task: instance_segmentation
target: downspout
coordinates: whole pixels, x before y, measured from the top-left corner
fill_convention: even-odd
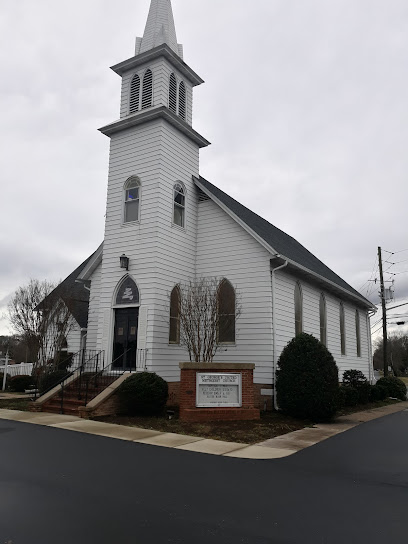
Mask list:
[[[373,366],[372,345],[371,332],[370,321],[371,317],[376,314],[376,310],[372,310],[367,312],[366,323],[367,321],[367,331],[368,347],[369,369],[369,383],[372,384],[374,383],[374,370]]]
[[[272,266],[272,262],[270,263],[271,269],[271,279],[272,301],[272,325],[273,347],[273,363],[272,367],[273,389],[273,395],[274,409],[278,410],[277,398],[276,393],[276,376],[277,362],[276,339],[276,332],[275,325],[276,321],[275,298],[275,272],[284,268],[288,265],[287,259],[281,266],[274,268]],[[280,257],[278,254],[274,257]]]

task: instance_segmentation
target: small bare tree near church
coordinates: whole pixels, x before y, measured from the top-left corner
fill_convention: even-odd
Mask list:
[[[209,277],[186,283],[178,286],[178,304],[180,345],[186,346],[191,362],[212,362],[217,351],[222,346],[235,343],[236,319],[241,315],[241,307],[237,300],[237,295],[231,284],[225,280]]]
[[[35,366],[42,367],[47,366],[51,360],[53,365],[57,366],[59,362],[60,352],[66,341],[66,337],[70,331],[73,323],[68,301],[53,293],[57,285],[44,280],[31,279],[28,284],[17,289],[8,305],[9,320],[17,334],[27,345]]]

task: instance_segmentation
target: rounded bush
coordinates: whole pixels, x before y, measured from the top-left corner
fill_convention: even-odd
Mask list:
[[[386,387],[378,383],[372,386],[371,387],[371,391],[370,400],[374,402],[377,401],[381,401],[386,399],[388,395],[388,391]]]
[[[56,386],[62,379],[68,375],[67,371],[63,370],[55,370],[55,371],[48,373],[43,374],[39,376],[39,386],[38,386],[40,393],[44,393],[50,389]]]
[[[339,407],[352,407],[356,406],[359,402],[359,392],[357,388],[348,386],[341,386],[339,390]]]
[[[130,375],[118,388],[118,394],[122,412],[131,415],[139,414],[142,415],[157,415],[162,412],[167,401],[168,395],[168,386],[167,382],[155,373],[143,372]]]
[[[1,389],[3,385],[4,373],[0,373],[0,389]],[[7,389],[9,386],[10,376],[11,375],[7,374],[6,379],[6,383],[5,385]]]
[[[392,377],[383,377],[378,380],[376,385],[381,385],[387,389],[387,396],[400,399],[401,400],[406,400],[407,394],[407,390],[406,386],[403,381],[398,378]]]
[[[10,378],[9,382],[9,386],[12,391],[19,392],[23,392],[27,389],[31,389],[33,385],[33,378],[29,375],[18,375]]]
[[[371,394],[371,385],[366,381],[365,383],[361,383],[358,387],[354,388],[357,390],[358,394],[358,399],[360,404],[366,404],[370,402]]]
[[[362,386],[364,387],[368,382],[365,376],[360,370],[351,369],[344,372],[342,382],[344,386],[348,386],[358,388]]]
[[[334,358],[325,346],[314,337],[303,332],[294,338],[283,350],[278,363],[276,388],[278,404],[281,410],[292,416],[315,421],[321,421],[330,420],[335,414],[337,408],[339,387],[338,378],[338,370]]]

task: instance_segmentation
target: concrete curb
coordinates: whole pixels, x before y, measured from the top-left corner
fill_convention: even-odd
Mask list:
[[[74,416],[55,414],[43,412],[28,412],[4,409],[0,409],[0,419],[29,423],[123,440],[193,452],[245,459],[274,459],[286,457],[363,423],[394,413],[408,409],[408,401],[339,417],[334,423],[322,424],[296,431],[253,445],[215,440],[191,436],[156,431],[135,427],[130,427],[84,419]]]

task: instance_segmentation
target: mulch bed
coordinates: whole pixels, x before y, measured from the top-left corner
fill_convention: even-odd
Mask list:
[[[292,418],[276,412],[261,413],[261,419],[253,421],[227,421],[199,423],[193,423],[180,421],[176,416],[170,419],[164,417],[118,416],[109,416],[97,418],[98,420],[122,425],[140,427],[148,429],[213,439],[234,442],[252,444],[266,440],[287,433],[304,428],[307,424],[303,421]]]

